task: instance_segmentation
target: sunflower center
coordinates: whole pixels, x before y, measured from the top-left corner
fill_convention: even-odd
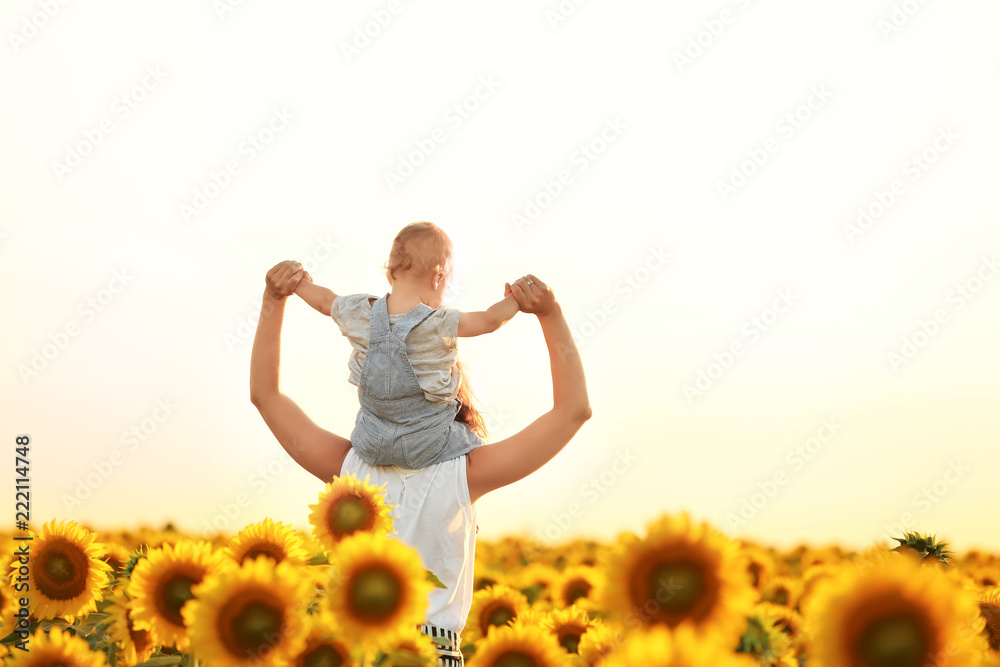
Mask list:
[[[866,667],[916,667],[926,664],[926,657],[930,648],[919,623],[909,614],[901,613],[880,618],[868,625],[858,639],[856,646],[856,653],[861,659],[860,663]]]
[[[574,654],[578,653],[578,646],[581,638],[585,630],[578,627],[574,626],[560,629],[558,636],[559,644],[569,653]]]
[[[330,506],[328,517],[329,528],[334,535],[343,536],[348,535],[360,530],[368,530],[374,525],[375,513],[369,503],[354,495],[348,495],[339,499]]]
[[[352,612],[362,619],[369,621],[380,622],[393,614],[401,605],[402,587],[401,583],[392,571],[382,566],[373,566],[365,569],[354,576],[349,586],[348,599]]]
[[[259,658],[267,654],[281,642],[284,622],[284,611],[280,603],[258,590],[251,590],[235,596],[226,603],[220,611],[218,618],[218,625],[220,636],[228,651],[232,656],[242,658],[250,656]]]
[[[663,622],[673,627],[685,618],[699,618],[701,615],[695,613],[706,601],[707,586],[703,568],[700,564],[689,561],[660,562],[648,572],[644,591],[648,600],[655,600],[659,606],[654,608],[653,622]],[[641,599],[640,604],[646,601]]]
[[[774,600],[777,604],[787,606],[789,602],[789,593],[787,589],[782,588],[778,588],[774,594]]]
[[[58,539],[45,546],[36,557],[34,575],[38,592],[52,600],[70,600],[85,592],[89,564],[87,555],[78,547],[65,540]]]
[[[526,654],[519,652],[511,652],[500,656],[493,664],[497,667],[538,667],[538,662],[532,657]]]
[[[181,613],[181,609],[187,601],[194,597],[191,591],[192,586],[197,584],[199,580],[183,574],[176,574],[164,581],[157,601],[157,605],[162,616],[175,625],[184,627],[184,622]]]
[[[484,609],[480,617],[481,620],[480,629],[485,636],[490,626],[503,626],[515,619],[517,615],[514,609],[511,608],[501,601],[497,601],[496,603]]]
[[[251,561],[259,555],[264,555],[269,557],[279,563],[285,558],[285,552],[280,546],[270,543],[262,542],[255,544],[252,548],[245,552],[240,562]]]
[[[588,597],[592,589],[591,583],[587,580],[583,578],[579,578],[568,582],[565,588],[564,596],[567,606],[571,605],[578,599]]]
[[[980,611],[981,615],[986,621],[986,626],[984,630],[990,648],[994,651],[1000,651],[1000,605],[984,602],[980,602]]]
[[[337,647],[326,644],[321,645],[310,651],[305,654],[302,661],[303,667],[340,667],[346,664],[348,659]]]

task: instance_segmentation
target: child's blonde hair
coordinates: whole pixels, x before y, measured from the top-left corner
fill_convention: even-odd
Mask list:
[[[393,279],[397,278],[396,272],[415,271],[418,276],[442,274],[445,279],[451,274],[452,242],[442,229],[433,223],[425,221],[419,221],[408,224],[398,233],[393,241],[388,260],[385,265],[385,270]]]
[[[441,274],[445,278],[450,277],[452,266],[452,244],[450,239],[442,229],[433,223],[425,221],[419,221],[408,224],[398,233],[393,241],[389,258],[384,267],[388,275],[395,280],[397,271],[413,270],[420,276]],[[462,379],[457,396],[461,406],[455,420],[465,423],[470,429],[484,440],[487,438],[487,431],[483,417],[473,404],[474,397],[462,361],[455,361],[462,375]]]

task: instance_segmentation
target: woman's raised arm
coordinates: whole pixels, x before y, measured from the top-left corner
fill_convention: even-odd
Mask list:
[[[281,331],[286,300],[304,274],[301,263],[286,260],[274,266],[267,274],[260,316],[252,348],[250,370],[250,399],[279,443],[298,464],[324,482],[329,482],[340,473],[343,462],[350,448],[350,441],[323,429],[313,422],[293,400],[281,392],[279,381],[280,349]]]
[[[581,359],[567,323],[550,288],[530,274],[512,284],[511,289],[523,312],[537,314],[549,353],[553,390],[553,407],[547,412],[516,434],[496,443],[475,449],[467,457],[468,480],[470,495],[473,502],[486,493],[524,478],[552,459],[572,438],[592,413],[589,402]]]

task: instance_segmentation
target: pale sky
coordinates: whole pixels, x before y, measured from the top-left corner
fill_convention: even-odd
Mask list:
[[[996,200],[1000,138],[1000,9],[995,2],[588,2],[375,2],[353,5],[219,1],[67,3],[16,0],[3,5],[0,66],[0,278],[8,286],[3,331],[4,437],[31,434],[32,522],[68,517],[101,529],[174,523],[199,536],[214,524],[232,533],[267,516],[302,528],[323,484],[289,461],[248,399],[250,347],[267,269],[283,259],[304,261],[318,283],[343,293],[388,291],[380,269],[396,231],[413,220],[433,220],[454,238],[458,271],[450,306],[478,311],[502,297],[503,283],[530,272],[552,286],[581,347],[595,416],[557,458],[531,477],[487,496],[478,504],[482,539],[518,533],[554,541],[641,529],[660,513],[686,510],[730,534],[778,545],[839,543],[859,549],[907,529],[936,534],[959,548],[1000,548],[994,519],[1000,455],[1000,228]],[[518,431],[550,406],[549,368],[534,316],[521,314],[495,334],[459,343],[495,442]],[[356,388],[347,383],[349,344],[332,322],[292,296],[283,329],[282,388],[322,427],[349,436],[358,404]]]

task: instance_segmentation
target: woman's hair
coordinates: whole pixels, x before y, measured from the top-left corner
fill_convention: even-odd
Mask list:
[[[419,275],[442,273],[447,277],[451,274],[452,242],[441,228],[431,222],[419,221],[408,224],[398,233],[393,241],[388,260],[384,267],[388,274],[395,280],[397,271],[413,270]]]
[[[487,438],[487,430],[482,415],[473,405],[474,396],[463,364],[460,360],[456,360],[456,365],[461,373],[462,378],[457,397],[461,405],[460,409],[455,418],[456,421],[463,422],[468,425],[471,430],[478,435],[485,441]]]

